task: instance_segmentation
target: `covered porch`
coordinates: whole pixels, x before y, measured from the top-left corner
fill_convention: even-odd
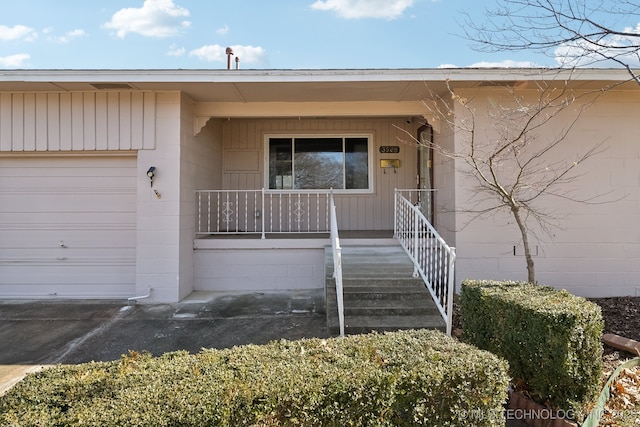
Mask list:
[[[400,289],[398,280],[421,280],[426,299],[434,299],[435,328],[442,322],[443,328],[450,333],[453,296],[455,251],[446,244],[427,219],[430,213],[434,190],[395,190],[393,201],[393,230],[339,230],[337,218],[338,206],[331,191],[308,191],[268,192],[264,190],[227,191],[217,190],[197,191],[197,237],[194,242],[196,280],[194,291],[250,291],[259,292],[279,290],[322,289],[327,296],[326,303],[331,311],[337,308],[340,319],[340,333],[344,333],[343,281],[357,286],[356,295],[363,291],[362,268],[348,270],[344,278],[342,271],[342,250],[349,248],[351,252],[364,253],[356,258],[372,258],[364,263],[370,265],[365,282],[376,282],[373,298],[393,299]],[[384,255],[392,253],[397,254],[399,249],[404,255],[390,257],[404,260],[397,268],[376,270],[380,265],[397,262]],[[396,308],[404,315],[393,317],[391,321],[395,326],[403,324],[398,317],[411,318],[412,309]],[[393,312],[393,307],[385,306],[384,313]],[[421,306],[420,313],[431,312]],[[368,298],[364,293],[355,299]],[[424,325],[425,317],[416,324]],[[380,248],[372,252],[366,248]]]

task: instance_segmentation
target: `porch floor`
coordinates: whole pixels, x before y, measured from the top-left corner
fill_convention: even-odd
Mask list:
[[[339,235],[340,239],[389,239],[393,238],[393,230],[340,230]],[[265,239],[314,239],[329,238],[329,232],[325,233],[265,233]],[[261,239],[261,233],[231,233],[227,234],[222,234],[198,236],[197,239]]]

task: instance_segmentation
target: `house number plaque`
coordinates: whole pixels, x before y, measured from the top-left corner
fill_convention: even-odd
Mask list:
[[[379,150],[381,154],[382,153],[391,153],[395,154],[400,152],[400,147],[398,146],[380,146]]]

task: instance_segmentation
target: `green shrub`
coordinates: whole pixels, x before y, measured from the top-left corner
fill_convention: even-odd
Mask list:
[[[599,306],[563,290],[559,291],[551,287],[515,282],[475,281],[463,281],[460,299],[460,308],[463,321],[463,340],[507,359],[513,379],[526,387],[533,398],[539,402],[556,408],[575,412],[578,416],[582,413],[584,405],[596,396],[600,385],[602,369],[602,333],[604,325]]]
[[[452,339],[439,332],[423,330],[351,336],[344,338],[272,342],[262,346],[251,345],[222,350],[204,350],[194,355],[183,352],[169,353],[157,358],[144,354],[132,353],[118,361],[56,367],[29,376],[0,399],[0,424],[12,426],[209,426],[383,426],[422,425],[442,426],[465,425],[489,426],[504,425],[502,410],[509,379],[506,362],[490,353]],[[470,413],[476,418],[470,424]]]

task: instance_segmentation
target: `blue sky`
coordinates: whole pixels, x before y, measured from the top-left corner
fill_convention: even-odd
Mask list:
[[[488,54],[474,51],[462,34],[463,10],[473,19],[482,20],[484,8],[492,6],[492,0],[165,0],[67,0],[60,2],[48,0],[17,0],[4,7],[0,19],[0,69],[226,69],[225,47],[232,47],[242,69],[337,69],[360,68],[434,68],[444,66],[553,66],[553,59],[539,54],[513,53]]]

